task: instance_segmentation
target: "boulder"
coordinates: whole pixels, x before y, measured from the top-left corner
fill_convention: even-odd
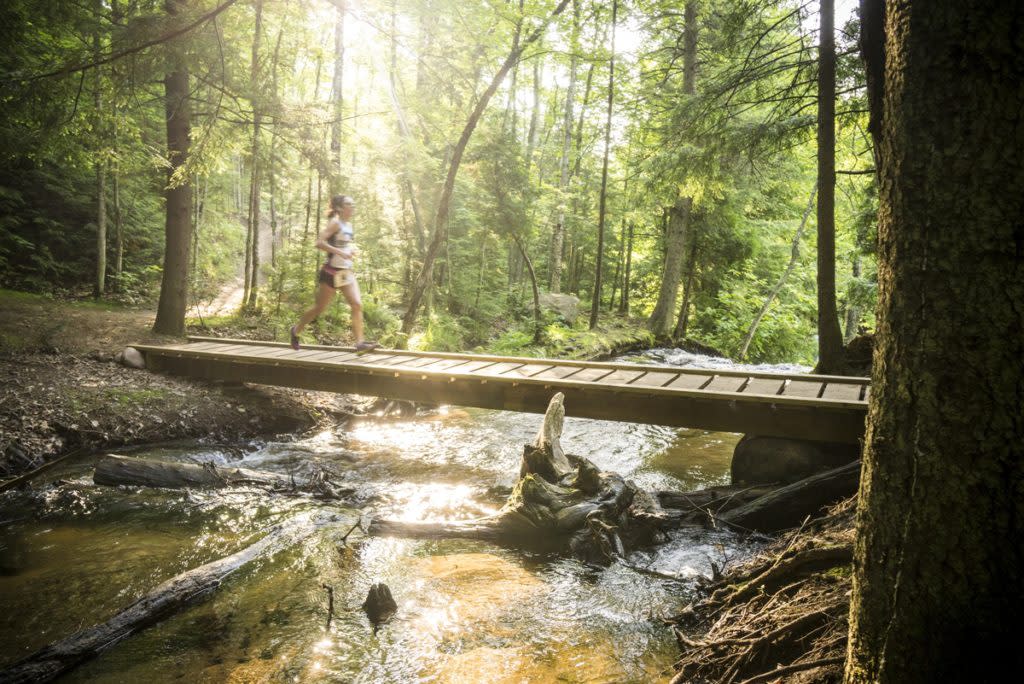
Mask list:
[[[844,465],[860,458],[860,446],[855,444],[823,442],[754,435],[747,434],[735,446],[731,467],[732,483],[739,484],[792,483],[815,474]]]
[[[115,360],[123,365],[131,368],[142,369],[146,368],[144,357],[139,351],[132,347],[126,347],[123,351],[117,354]]]
[[[542,293],[539,298],[540,305],[543,309],[552,311],[562,318],[565,323],[572,325],[575,321],[578,315],[579,305],[579,299],[575,296],[567,294],[555,293]]]

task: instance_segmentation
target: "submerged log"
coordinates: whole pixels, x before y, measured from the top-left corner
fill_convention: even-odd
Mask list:
[[[107,455],[98,462],[94,471],[94,482],[99,485],[112,486],[123,485],[165,488],[215,488],[250,485],[264,487],[277,492],[308,492],[323,498],[335,499],[352,494],[354,490],[338,490],[321,474],[312,478],[295,478],[280,474],[239,468],[223,468],[208,464],[202,465],[165,462],[112,455]]]
[[[49,681],[81,664],[122,639],[170,616],[185,607],[205,598],[220,586],[226,577],[255,560],[270,556],[301,541],[323,527],[341,521],[340,516],[330,515],[291,520],[273,527],[258,541],[238,552],[175,576],[160,585],[105,622],[83,630],[51,644],[0,671],[0,682],[12,683]]]
[[[861,462],[857,460],[846,465],[804,479],[773,491],[752,501],[720,515],[718,519],[740,530],[771,533],[798,526],[808,516],[814,516],[824,508],[856,493],[859,485]]]

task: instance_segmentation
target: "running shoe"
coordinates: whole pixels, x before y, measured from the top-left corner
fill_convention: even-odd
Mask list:
[[[371,351],[375,349],[381,347],[379,343],[367,341],[363,341],[355,345],[355,350],[357,354],[363,354]]]

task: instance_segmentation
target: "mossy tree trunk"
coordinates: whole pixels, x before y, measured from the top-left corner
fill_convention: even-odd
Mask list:
[[[917,4],[904,0],[886,0],[883,115],[880,119],[879,323],[858,522],[847,683],[977,681],[979,670],[994,661],[1012,666],[1021,662],[1017,633],[1024,600],[1021,569],[1024,564],[1024,297],[1024,142],[1020,112],[1024,111],[1024,61],[1019,50],[1024,4],[981,0]]]

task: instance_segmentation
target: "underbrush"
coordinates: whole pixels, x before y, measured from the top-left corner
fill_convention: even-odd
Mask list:
[[[673,682],[742,682],[795,681],[824,684],[841,681],[846,650],[854,532],[855,496],[837,505],[824,517],[807,523],[707,587],[705,599],[689,607],[671,620],[682,653]]]

